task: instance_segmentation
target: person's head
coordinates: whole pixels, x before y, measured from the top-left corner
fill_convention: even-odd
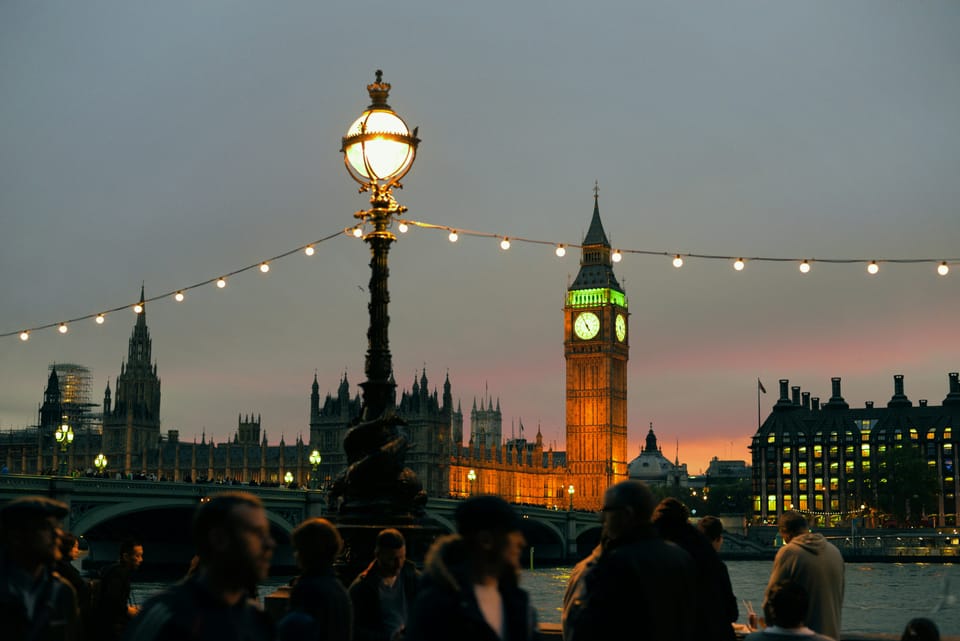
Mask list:
[[[126,539],[121,542],[119,553],[119,560],[128,570],[137,570],[142,563],[144,554],[143,546],[140,542],[134,539]]]
[[[940,634],[937,625],[931,620],[927,618],[913,618],[907,625],[901,637],[901,641],[940,641]]]
[[[79,541],[76,536],[69,532],[61,532],[59,539],[59,547],[62,560],[69,563],[69,562],[78,558],[79,556]]]
[[[783,513],[778,522],[778,530],[784,541],[788,543],[795,537],[808,532],[809,528],[806,517],[798,512],[794,511],[788,511]]]
[[[723,525],[719,518],[712,516],[705,516],[698,522],[697,527],[711,543],[718,553],[723,543],[724,530]]]
[[[513,508],[504,500],[495,496],[477,496],[466,500],[457,507],[455,514],[458,532],[471,551],[475,574],[490,577],[499,578],[503,575],[517,575],[521,568],[520,557],[526,542],[522,532],[522,520]]]
[[[650,524],[655,502],[654,496],[648,486],[641,481],[628,480],[615,484],[606,490],[602,508],[602,539],[605,545],[615,542],[626,535],[633,533]]]
[[[343,540],[336,527],[328,520],[316,517],[302,522],[294,531],[292,535],[292,541],[297,562],[301,569],[305,571],[321,571],[330,568],[343,548]]]
[[[773,586],[769,592],[765,614],[768,626],[772,624],[787,629],[799,628],[803,626],[809,603],[809,598],[807,592],[800,584],[790,581],[784,581]]]
[[[380,574],[385,577],[398,576],[404,564],[406,552],[404,537],[397,529],[389,528],[381,531],[376,538],[375,553],[376,565]]]
[[[269,571],[270,561],[276,544],[270,533],[269,522],[261,502],[256,496],[243,492],[225,492],[213,496],[201,503],[195,513],[193,521],[193,538],[201,566],[216,577],[224,585],[231,588],[248,588],[267,577]]]
[[[39,571],[42,566],[48,566],[63,558],[59,546],[59,537],[61,533],[61,521],[68,513],[68,507],[62,502],[39,496],[26,496],[11,501],[0,508],[0,543],[7,551],[10,557],[29,571]]]
[[[689,513],[687,506],[674,497],[666,497],[656,507],[653,514],[652,521],[664,536],[680,531],[688,525]]]

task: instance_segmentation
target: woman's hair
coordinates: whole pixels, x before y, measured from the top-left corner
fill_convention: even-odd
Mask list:
[[[330,567],[342,550],[343,544],[342,538],[337,529],[330,521],[322,518],[311,518],[300,524],[292,534],[292,541],[299,563],[304,570],[316,570]]]
[[[65,561],[69,561],[73,547],[77,544],[78,540],[76,536],[69,532],[64,531],[59,538],[59,548]]]
[[[907,624],[900,641],[940,641],[940,636],[937,625],[931,620],[927,618],[914,618]]]

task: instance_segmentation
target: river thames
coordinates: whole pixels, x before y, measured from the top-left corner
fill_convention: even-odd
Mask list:
[[[842,623],[842,631],[899,634],[911,618],[925,616],[935,620],[943,634],[960,635],[960,565],[946,564],[846,563],[846,587]],[[520,584],[530,593],[540,621],[559,623],[562,596],[570,573],[570,566],[524,570]],[[746,610],[742,600],[750,601],[759,612],[772,561],[728,561],[728,566],[734,591],[740,602],[740,622],[746,623]],[[154,593],[165,587],[166,583],[142,582],[133,585],[133,599],[141,604]],[[260,587],[260,594],[265,595],[289,581],[289,577],[272,577]]]

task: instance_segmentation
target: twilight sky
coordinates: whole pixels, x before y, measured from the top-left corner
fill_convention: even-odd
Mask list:
[[[389,103],[424,140],[399,199],[412,219],[511,236],[578,244],[590,221],[593,180],[599,180],[601,218],[615,248],[742,256],[885,259],[960,258],[960,4],[953,2],[487,2],[481,3],[176,0],[154,3],[11,0],[0,5],[0,334],[132,304],[144,280],[148,297],[187,286],[292,249],[350,225],[367,203],[343,168],[339,139],[368,103],[365,87],[378,67],[393,86]],[[634,457],[651,421],[670,459],[676,448],[694,473],[713,457],[750,459],[747,444],[757,425],[756,378],[765,383],[764,416],[775,401],[779,377],[825,399],[836,375],[850,404],[890,399],[893,374],[904,373],[908,397],[940,404],[947,391],[947,373],[959,370],[960,261],[945,278],[931,265],[884,264],[874,277],[862,265],[817,264],[804,276],[794,263],[750,263],[738,274],[727,261],[690,260],[676,270],[667,258],[627,254],[616,270],[630,300],[629,454]],[[156,301],[146,312],[162,387],[162,427],[221,440],[235,433],[237,413],[260,413],[271,442],[308,433],[310,383],[317,369],[322,393],[334,391],[344,370],[353,386],[363,380],[369,253],[359,240],[342,236],[323,244],[311,259],[299,254],[230,279],[224,291],[210,285],[188,292],[186,302]],[[432,387],[448,372],[465,412],[487,386],[503,407],[506,434],[514,421],[564,448],[563,299],[578,266],[579,251],[558,259],[549,246],[519,244],[503,253],[494,239],[464,238],[452,245],[443,232],[414,229],[391,251],[391,343],[397,380],[406,388],[425,365]],[[64,337],[51,329],[0,339],[0,429],[33,425],[50,362],[76,362],[93,369],[95,402],[124,361],[134,313],[110,313],[104,325],[78,321]]]

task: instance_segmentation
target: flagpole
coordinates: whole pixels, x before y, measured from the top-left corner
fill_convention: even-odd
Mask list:
[[[757,432],[759,433],[761,426],[761,403],[760,399],[761,387],[760,379],[757,377],[757,387],[756,391],[757,395]]]

